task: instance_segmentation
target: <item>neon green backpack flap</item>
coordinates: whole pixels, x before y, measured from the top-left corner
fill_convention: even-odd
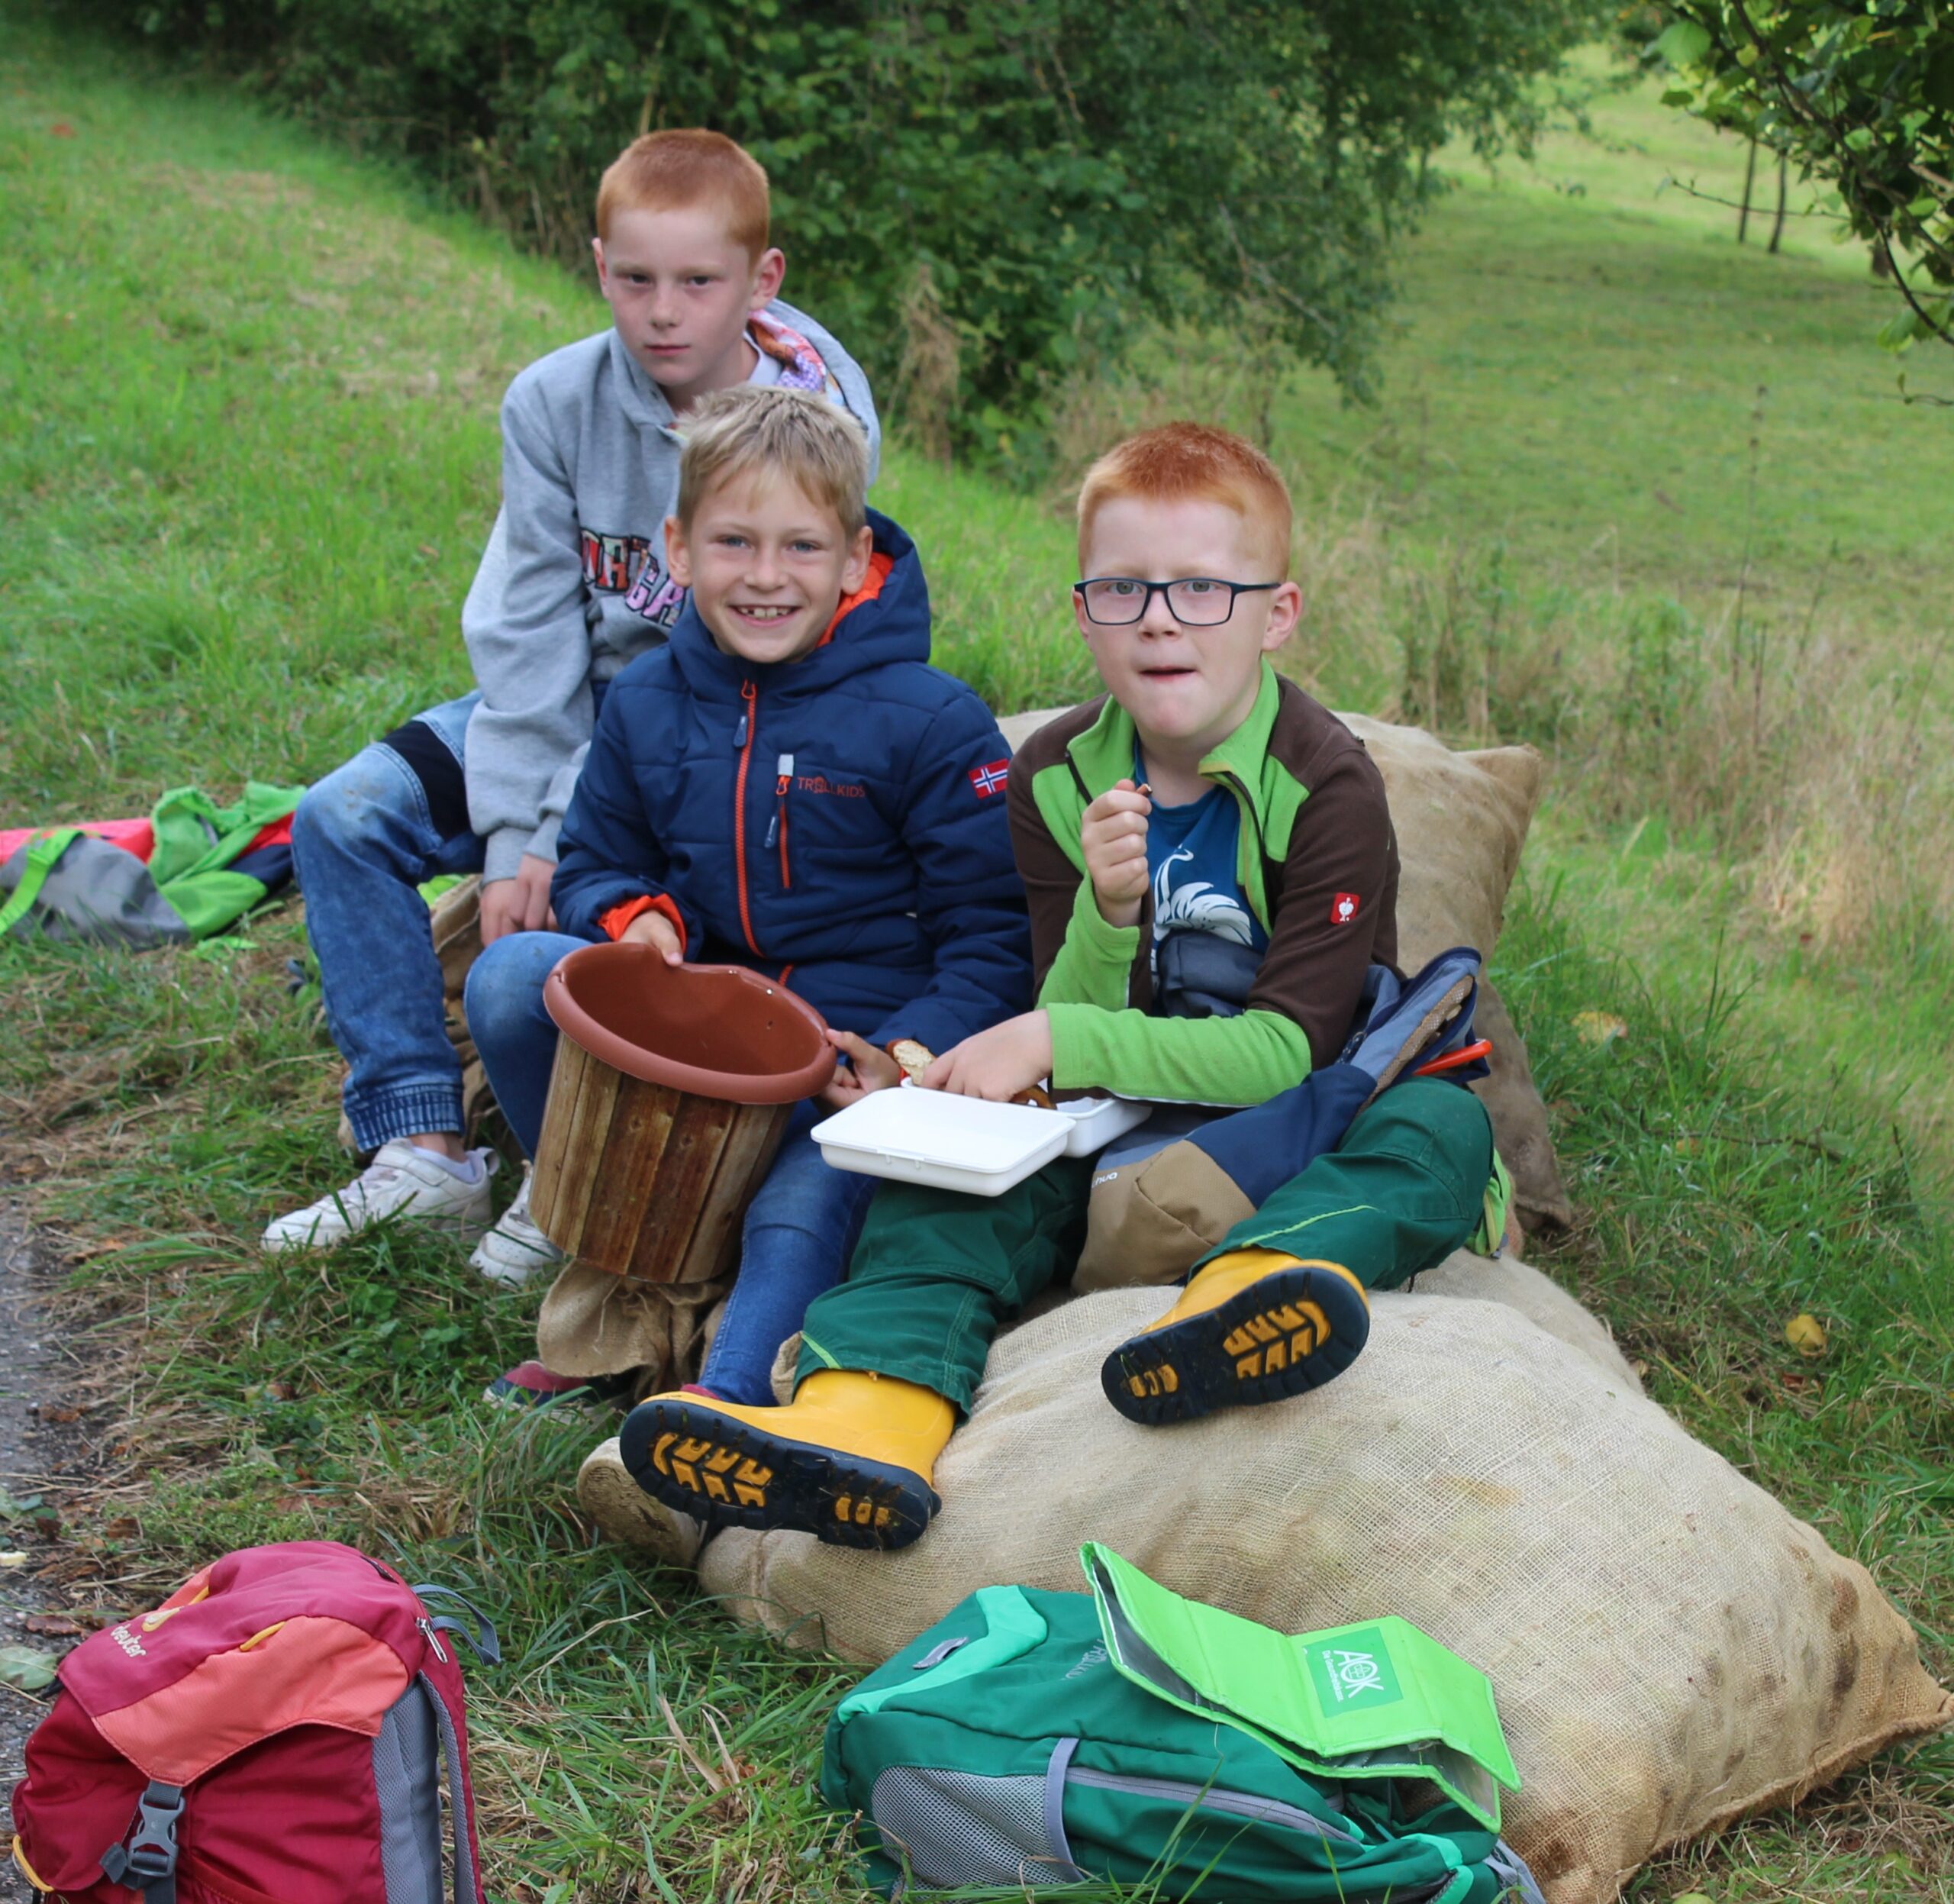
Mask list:
[[[1187,1712],[1215,1716],[1240,1728],[1305,1773],[1333,1778],[1426,1777],[1491,1831],[1500,1827],[1499,1786],[1517,1791],[1520,1782],[1499,1724],[1491,1685],[1482,1673],[1395,1615],[1306,1635],[1285,1636],[1237,1615],[1171,1593],[1106,1547],[1088,1543],[1081,1552],[1113,1664],[1136,1683]]]
[[[1524,1867],[1486,1825],[1450,1799],[1414,1815],[1406,1808],[1411,1787],[1379,1767],[1352,1778],[1308,1769],[1230,1714],[1168,1696],[1133,1661],[1182,1651],[1179,1637],[1158,1631],[1157,1607],[1131,1612],[1153,1583],[1102,1549],[1087,1549],[1089,1580],[1096,1562],[1113,1584],[1089,1596],[997,1586],[976,1593],[843,1698],[827,1726],[820,1785],[829,1804],[859,1817],[866,1880],[878,1888],[1052,1889],[1089,1885],[1144,1887],[1158,1898],[1240,1904],[1481,1904],[1541,1899]],[[1128,1660],[1122,1664],[1101,1622],[1109,1606]],[[1226,1667],[1214,1683],[1240,1693]]]

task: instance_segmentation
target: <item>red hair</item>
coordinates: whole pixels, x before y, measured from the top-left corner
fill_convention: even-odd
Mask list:
[[[1100,458],[1087,473],[1079,493],[1078,516],[1082,552],[1098,508],[1116,497],[1165,502],[1197,499],[1222,503],[1242,516],[1258,544],[1266,543],[1270,557],[1286,570],[1294,511],[1287,485],[1269,459],[1243,438],[1220,428],[1177,421],[1127,438]]]
[[[595,202],[598,237],[608,239],[611,220],[620,211],[637,209],[656,211],[705,205],[722,215],[729,237],[756,259],[768,247],[770,213],[769,184],[765,169],[735,141],[717,132],[695,128],[661,131],[637,137],[603,173]]]

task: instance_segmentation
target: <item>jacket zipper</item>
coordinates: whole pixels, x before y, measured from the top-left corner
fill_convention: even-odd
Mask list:
[[[1243,781],[1232,773],[1220,777],[1237,799],[1240,812],[1247,820],[1253,832],[1258,864],[1264,869],[1263,886],[1263,912],[1268,911],[1266,869],[1270,860],[1262,822]],[[1266,933],[1270,930],[1269,921],[1266,918],[1259,921]]]
[[[737,884],[739,912],[743,930],[750,950],[757,955],[759,951],[751,923],[746,860],[745,801],[752,750],[757,724],[756,684],[750,679],[742,683],[740,692],[744,706],[735,734],[735,744],[740,754],[736,783],[735,835]]]
[[[1128,967],[1125,980],[1124,1004],[1131,1008],[1135,1003],[1133,976],[1136,970],[1144,970],[1147,982],[1146,1002],[1150,1006],[1152,994],[1151,927],[1153,903],[1151,879],[1143,900],[1141,914],[1139,921],[1140,944],[1134,962]],[[1064,756],[1082,802],[1089,806],[1094,797],[1069,742]]]
[[[772,850],[778,841],[782,890],[791,890],[791,875],[788,861],[787,799],[794,772],[794,757],[791,754],[778,756],[775,794],[776,808],[763,844],[763,850]]]

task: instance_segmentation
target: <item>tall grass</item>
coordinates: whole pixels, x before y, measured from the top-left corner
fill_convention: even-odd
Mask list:
[[[1925,634],[1872,631],[1819,595],[1782,607],[1728,599],[1713,619],[1670,595],[1624,587],[1524,586],[1499,544],[1406,555],[1373,518],[1351,528],[1302,526],[1295,563],[1312,604],[1291,664],[1333,699],[1431,728],[1460,743],[1532,742],[1552,758],[1559,800],[1601,828],[1653,826],[1696,843],[1740,875],[1759,924],[1829,950],[1859,952],[1889,939],[1954,927],[1954,730],[1935,705],[1939,651]]]

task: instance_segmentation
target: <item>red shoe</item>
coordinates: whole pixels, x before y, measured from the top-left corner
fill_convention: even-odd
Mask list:
[[[492,1405],[518,1409],[541,1409],[557,1404],[573,1396],[579,1405],[588,1403],[621,1405],[629,1400],[634,1383],[631,1374],[585,1377],[563,1375],[550,1370],[539,1361],[530,1359],[501,1374],[484,1389],[484,1399]]]

